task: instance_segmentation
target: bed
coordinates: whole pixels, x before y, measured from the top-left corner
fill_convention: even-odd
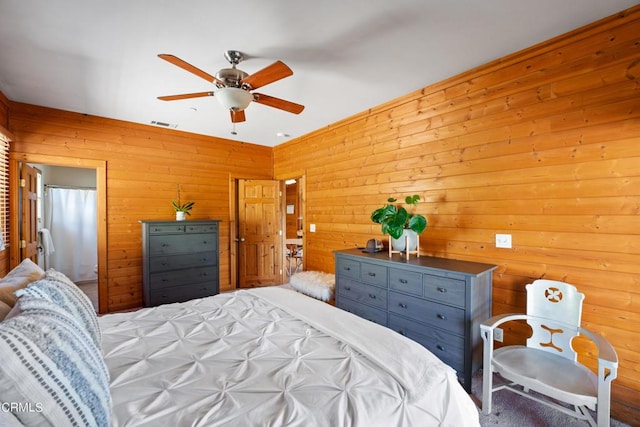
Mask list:
[[[84,312],[86,301],[78,303],[84,309],[72,308],[67,300],[47,296],[57,285],[77,299],[83,299],[66,279],[51,275],[33,283],[19,293],[17,306],[22,306],[21,314],[0,324],[0,337],[6,338],[17,318],[50,312],[68,329],[79,335],[83,345],[75,345],[75,350],[81,353],[68,377],[84,371],[87,378],[66,407],[74,407],[74,419],[84,419],[82,425],[149,426],[165,425],[184,426],[479,426],[478,410],[457,380],[455,372],[423,347],[390,330],[292,290],[276,287],[243,290],[184,302],[93,318]],[[11,425],[10,415],[19,423],[63,425],[60,421],[69,415],[47,399],[47,391],[39,391],[41,379],[24,381],[15,373],[9,374],[6,368],[0,386],[0,399],[32,400],[34,411],[0,411],[0,425]],[[22,395],[7,395],[7,383],[12,381],[14,387],[23,386]],[[88,349],[93,342],[100,350],[100,360]],[[64,372],[50,384],[68,381]],[[74,389],[76,378],[69,381],[68,389]],[[30,322],[29,332],[37,322]]]

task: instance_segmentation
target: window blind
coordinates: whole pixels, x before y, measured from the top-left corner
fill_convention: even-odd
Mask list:
[[[9,219],[10,215],[9,208],[9,149],[9,138],[0,131],[0,231],[6,247],[9,245]]]

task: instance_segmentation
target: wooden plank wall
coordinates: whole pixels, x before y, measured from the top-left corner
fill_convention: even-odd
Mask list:
[[[177,197],[177,185],[181,183],[181,199],[196,201],[190,219],[221,219],[220,254],[221,290],[230,290],[229,213],[230,179],[237,178],[272,179],[272,148],[130,123],[17,103],[11,103],[9,124],[15,140],[11,148],[12,152],[75,158],[107,160],[107,173],[108,312],[142,306],[141,269],[141,227],[138,221],[176,219],[170,202]]]
[[[306,268],[330,272],[334,269],[332,250],[364,245],[370,237],[382,237],[378,227],[368,216],[390,196],[421,195],[424,201],[417,210],[428,218],[429,226],[421,238],[421,252],[428,255],[498,264],[493,283],[493,310],[495,314],[525,310],[525,284],[538,277],[574,282],[586,296],[582,324],[605,335],[614,344],[620,359],[619,377],[613,385],[613,415],[635,426],[640,424],[640,212],[640,6],[444,81],[274,148],[275,178],[306,175],[306,224],[316,224],[316,233],[306,232]],[[512,234],[513,249],[496,249],[495,233]]]

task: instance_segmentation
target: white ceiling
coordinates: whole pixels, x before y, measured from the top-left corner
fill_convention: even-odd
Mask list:
[[[302,135],[464,71],[638,4],[637,0],[245,0],[236,2],[203,0],[0,0],[0,90],[11,100],[138,123],[167,122],[184,131],[271,146]],[[233,136],[229,113],[212,97],[166,102],[155,99],[159,96],[212,90],[211,84],[157,57],[159,53],[171,53],[211,74],[228,65],[222,53],[230,49],[242,51],[247,57],[239,68],[251,74],[280,59],[294,71],[294,75],[261,88],[260,92],[307,106],[299,116],[252,102],[246,111],[247,121],[236,126],[237,135]],[[289,134],[290,138],[276,136],[278,132]]]

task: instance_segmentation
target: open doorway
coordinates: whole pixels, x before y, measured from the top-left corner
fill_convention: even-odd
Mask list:
[[[286,206],[285,211],[285,250],[286,264],[287,282],[291,275],[304,270],[304,217],[302,211],[302,191],[301,178],[289,179],[285,181],[285,202]]]
[[[37,211],[39,264],[44,269],[52,268],[65,274],[89,297],[96,310],[99,311],[97,263],[97,206],[96,169],[76,168],[38,164],[34,165],[41,173],[40,183],[38,187],[38,213]]]
[[[96,207],[95,212],[96,222],[92,231],[96,236],[97,263],[90,266],[91,270],[97,275],[97,286],[93,286],[97,294],[96,303],[96,310],[101,313],[108,313],[107,264],[107,249],[106,242],[107,238],[106,219],[106,162],[101,160],[73,158],[13,152],[10,156],[9,172],[10,176],[10,210],[19,214],[10,216],[10,225],[11,241],[21,243],[10,246],[10,269],[19,264],[24,257],[21,250],[23,238],[22,229],[22,206],[20,193],[23,165],[38,165],[38,169],[48,166],[55,167],[66,167],[68,173],[73,173],[72,169],[80,168],[90,170],[94,177],[96,194]],[[43,191],[40,197],[45,196]]]
[[[305,261],[304,255],[305,241],[304,237],[305,193],[304,176],[295,178],[295,185],[287,189],[286,180],[248,180],[237,177],[230,177],[230,275],[230,289],[255,286],[267,286],[288,283],[290,275],[298,266],[298,271],[303,270]],[[250,247],[259,247],[246,239],[255,230],[263,231],[258,240],[263,248],[250,251]],[[295,246],[297,258],[288,260],[287,242],[291,238],[290,244]],[[279,189],[272,197],[268,197],[263,188]],[[252,283],[246,284],[247,272],[253,272]],[[254,190],[246,194],[241,188],[259,188],[263,191]],[[294,209],[292,214],[287,214],[287,209]],[[250,201],[245,197],[253,195]],[[293,203],[293,208],[286,206]],[[272,209],[275,203],[279,206]]]

